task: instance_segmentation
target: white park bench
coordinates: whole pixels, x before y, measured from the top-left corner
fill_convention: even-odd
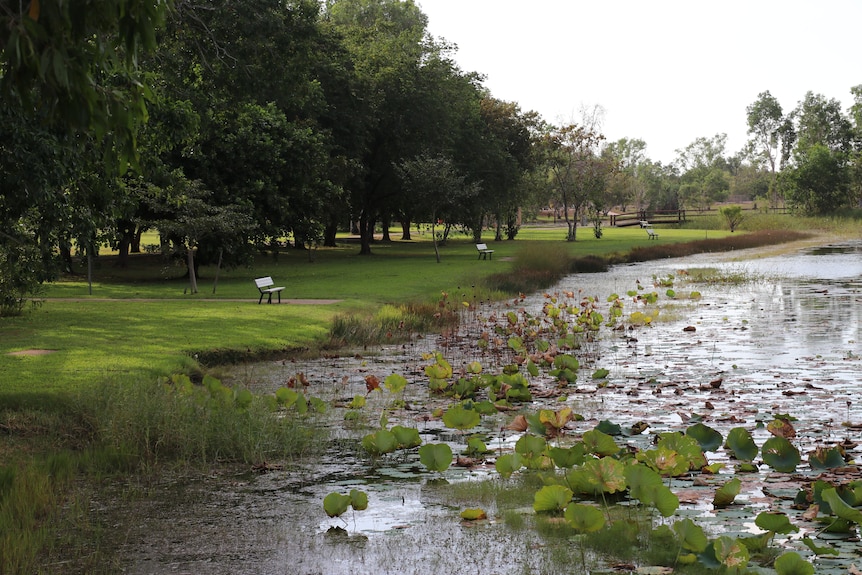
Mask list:
[[[480,243],[475,245],[479,253],[479,259],[492,259],[492,255],[494,252],[494,250],[488,248],[485,243]]]
[[[273,287],[274,283],[271,277],[267,276],[267,277],[258,278],[254,280],[257,287],[260,293],[259,304],[261,304],[264,295],[268,295],[268,303],[271,304],[272,295],[275,293],[278,297],[278,302],[280,305],[280,292],[286,288],[282,286],[278,287]]]
[[[659,234],[655,232],[652,228],[646,228],[646,231],[648,235],[648,239],[652,240],[653,239],[657,239],[659,236]]]

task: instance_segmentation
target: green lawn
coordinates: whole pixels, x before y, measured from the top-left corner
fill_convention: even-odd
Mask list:
[[[189,355],[206,350],[272,350],[310,346],[324,341],[335,314],[373,311],[385,303],[436,300],[443,291],[453,291],[474,284],[484,276],[509,269],[509,259],[525,244],[543,241],[565,246],[572,256],[626,252],[636,246],[649,244],[644,230],[638,228],[606,229],[603,239],[595,239],[590,228],[579,229],[577,243],[564,243],[564,227],[523,228],[516,241],[488,242],[495,251],[493,260],[479,260],[473,243],[460,236],[441,249],[442,263],[435,262],[433,247],[427,236],[408,242],[376,243],[371,256],[359,256],[357,244],[315,250],[313,263],[304,252],[290,250],[280,253],[277,259],[260,255],[254,267],[221,271],[216,294],[212,294],[215,268],[202,268],[198,294],[183,293],[189,287],[180,268],[167,266],[155,256],[133,256],[128,270],[115,270],[110,257],[101,258],[95,267],[91,296],[85,277],[68,278],[46,286],[44,304],[21,318],[0,318],[0,396],[33,397],[68,390],[109,377],[133,373],[166,374],[190,362]],[[278,285],[288,286],[281,296],[286,299],[336,299],[338,303],[307,305],[259,305],[253,278],[270,274]],[[661,229],[659,242],[678,242],[705,238],[705,231]],[[33,349],[53,350],[50,354],[27,356],[8,355],[13,352]],[[709,237],[720,237],[727,232],[709,231]]]

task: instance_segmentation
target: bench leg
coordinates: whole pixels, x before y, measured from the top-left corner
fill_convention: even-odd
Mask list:
[[[272,293],[270,292],[268,295],[268,304],[271,304]]]
[[[280,292],[281,291],[277,292],[278,300],[278,304],[282,303],[281,302],[280,296]]]
[[[262,302],[262,299],[264,294],[262,293],[264,292],[261,292],[259,300],[259,306]]]

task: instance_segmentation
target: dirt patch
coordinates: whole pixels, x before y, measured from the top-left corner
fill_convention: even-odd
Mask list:
[[[40,349],[27,349],[29,350],[24,350],[12,352],[7,353],[7,355],[18,356],[34,356],[45,355],[53,353],[58,350]]]

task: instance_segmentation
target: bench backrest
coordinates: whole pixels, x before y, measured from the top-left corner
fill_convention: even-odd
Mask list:
[[[258,278],[254,280],[257,287],[261,289],[275,285],[271,277],[267,276],[267,277]]]
[[[482,243],[480,244],[476,244],[477,251],[478,250],[483,251],[488,249],[486,244]]]

